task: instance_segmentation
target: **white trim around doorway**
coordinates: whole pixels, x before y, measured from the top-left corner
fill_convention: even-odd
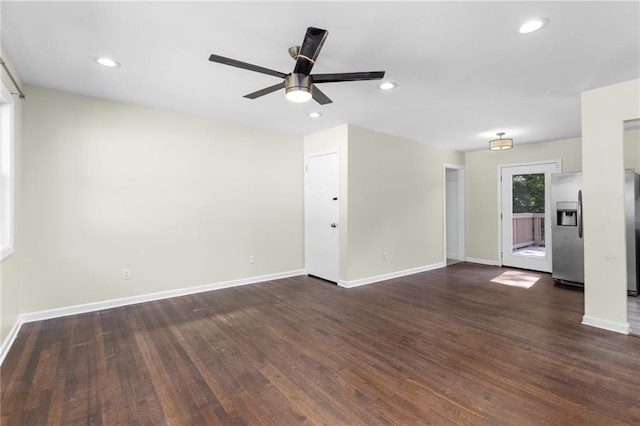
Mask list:
[[[501,184],[502,170],[503,168],[527,166],[553,164],[557,165],[558,171],[560,174],[562,171],[562,159],[554,159],[550,160],[546,160],[527,162],[503,164],[499,164],[497,167],[497,211],[497,233],[498,243],[497,260],[498,258],[497,266],[503,266],[502,257],[503,248],[502,237],[502,225],[501,221],[502,209],[502,188]]]
[[[465,166],[451,163],[443,163],[443,263],[446,267],[447,261],[447,211],[446,207],[447,185],[447,179],[446,175],[447,169],[458,170],[458,231],[458,249],[460,261],[466,261],[466,217],[465,202],[466,198],[465,185],[466,175]]]

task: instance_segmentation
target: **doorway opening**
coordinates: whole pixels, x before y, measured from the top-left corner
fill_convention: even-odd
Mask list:
[[[624,121],[624,160],[626,168],[635,167],[635,172],[640,173],[640,167],[637,165],[640,151],[640,118]],[[634,293],[627,293],[627,321],[630,326],[630,334],[640,336],[640,295],[631,295]],[[636,274],[640,274],[640,264],[636,263]],[[627,262],[632,261],[633,257],[627,253]],[[636,256],[638,256],[638,248],[636,248]],[[627,244],[627,252],[630,247]],[[636,228],[636,235],[638,235],[638,231]]]
[[[466,260],[466,253],[465,246],[466,242],[465,227],[465,173],[464,166],[452,164],[444,164],[444,192],[445,196],[444,205],[444,264],[449,265]]]

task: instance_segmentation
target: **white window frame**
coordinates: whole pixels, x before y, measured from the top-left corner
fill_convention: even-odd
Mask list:
[[[14,103],[14,99],[11,93],[4,84],[0,84],[0,183],[0,252],[2,261],[9,257],[14,251],[14,173],[15,169],[14,158],[14,130],[15,124]]]

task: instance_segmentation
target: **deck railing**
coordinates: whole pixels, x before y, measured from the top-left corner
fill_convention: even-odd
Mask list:
[[[544,213],[513,213],[512,215],[513,225],[512,231],[513,239],[513,249],[532,246],[545,246],[544,235]]]

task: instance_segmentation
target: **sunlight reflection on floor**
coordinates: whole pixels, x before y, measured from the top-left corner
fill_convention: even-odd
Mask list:
[[[500,275],[490,281],[492,282],[505,285],[514,286],[528,289],[534,285],[540,278],[541,276],[532,272],[526,271],[506,271]]]

